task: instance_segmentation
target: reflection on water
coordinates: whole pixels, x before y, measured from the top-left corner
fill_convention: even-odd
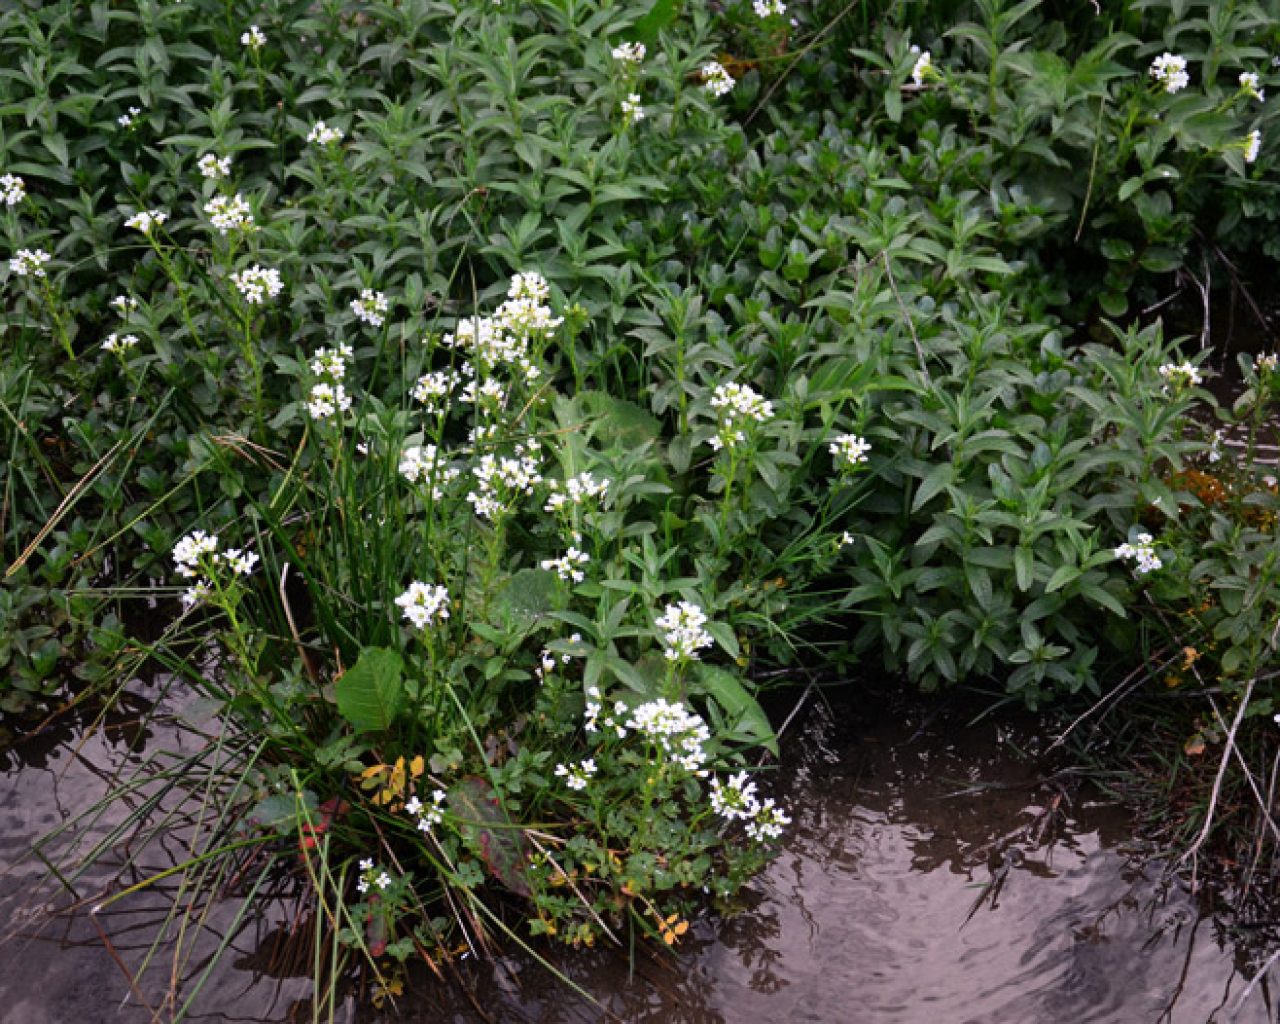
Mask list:
[[[494,964],[464,963],[458,984],[446,987],[425,976],[394,1012],[341,1004],[337,1019],[347,1022],[646,1022],[716,1024],[787,1021],[839,1024],[1032,1024],[1260,1022],[1271,1020],[1263,985],[1232,1015],[1245,986],[1219,924],[1201,916],[1184,892],[1131,865],[1129,819],[1071,778],[1013,756],[1013,747],[1035,749],[1033,731],[964,726],[960,715],[924,722],[919,711],[869,718],[815,704],[790,737],[796,752],[776,782],[795,819],[782,855],[752,887],[741,914],[702,921],[678,957],[640,951],[632,970],[616,952],[556,953],[558,967],[600,1002],[575,997],[529,958],[514,955]],[[0,921],[19,934],[0,954],[0,1020],[26,1023],[152,1020],[142,1001],[162,1012],[166,963],[134,994],[111,954],[135,968],[164,919],[162,895],[116,904],[101,923],[111,943],[110,951],[85,913],[37,921],[30,908],[37,867],[14,865],[31,838],[97,797],[108,768],[132,756],[119,740],[98,734],[77,752],[65,743],[7,773],[0,789],[0,849],[10,867],[0,878]],[[214,1022],[311,1020],[305,980],[306,917],[285,903],[265,905],[240,934],[200,997],[193,1020]],[[197,922],[212,949],[233,919],[223,907]],[[150,870],[178,851],[151,853]],[[198,956],[181,970],[203,969]]]

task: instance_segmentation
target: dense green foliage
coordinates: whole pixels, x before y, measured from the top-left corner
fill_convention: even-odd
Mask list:
[[[523,915],[533,932],[586,943],[629,926],[673,942],[701,886],[728,896],[763,862],[785,814],[728,774],[773,740],[750,670],[855,653],[926,686],[993,679],[1029,704],[1092,689],[1137,649],[1181,649],[1187,608],[1213,643],[1222,686],[1256,696],[1255,718],[1272,711],[1254,680],[1275,651],[1274,493],[1258,483],[1251,452],[1227,473],[1208,437],[1212,397],[1158,322],[1097,323],[1143,305],[1258,241],[1276,206],[1267,105],[1277,12],[1247,4],[1051,4],[872,5],[759,15],[745,2],[714,17],[700,4],[271,1],[241,25],[227,4],[186,3],[7,5],[0,40],[23,60],[0,76],[0,172],[22,176],[26,190],[3,214],[13,256],[1,373],[4,708],[20,712],[57,693],[64,670],[114,686],[142,654],[175,666],[248,743],[227,748],[225,795],[275,851],[289,835],[337,938],[369,953],[448,949],[447,907],[465,939]],[[1256,427],[1278,390],[1275,366],[1247,363],[1238,418]],[[1173,91],[1147,69],[1166,48],[1187,57],[1190,84]],[[143,601],[160,602],[169,623],[158,643],[126,627]],[[1136,572],[1123,544],[1160,554],[1161,570]],[[1207,468],[1233,481],[1229,500],[1205,497]],[[632,62],[613,47],[639,41],[648,54]],[[224,670],[202,671],[212,641]]]

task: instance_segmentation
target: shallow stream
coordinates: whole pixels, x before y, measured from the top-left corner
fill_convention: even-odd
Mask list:
[[[1124,811],[1035,753],[1045,745],[1032,723],[966,725],[967,713],[924,703],[893,714],[863,714],[847,706],[833,710],[815,696],[787,733],[793,755],[774,785],[795,819],[780,857],[753,885],[743,914],[702,920],[675,957],[639,951],[633,972],[615,951],[557,952],[556,964],[599,1003],[575,996],[526,956],[492,963],[465,962],[452,986],[422,978],[395,1009],[341,1004],[336,1019],[347,1022],[642,1022],[728,1024],[781,1021],[832,1024],[1026,1024],[1266,1022],[1274,1019],[1266,984],[1242,1001],[1249,979],[1222,923],[1204,915],[1178,884],[1161,883],[1158,869],[1141,869],[1131,822]],[[99,918],[112,950],[84,912],[42,919],[45,898],[34,894],[39,865],[18,862],[32,839],[99,795],[110,767],[129,757],[127,729],[20,751],[0,781],[0,855],[8,867],[0,878],[0,920],[14,936],[0,950],[0,1021],[27,1024],[149,1021],[142,998],[158,1009],[171,966],[161,961],[133,995],[111,952],[133,968],[164,913],[155,899],[124,900]],[[310,1021],[305,965],[280,954],[280,916],[266,912],[238,935],[189,1019],[204,1022]],[[211,945],[225,925],[215,914],[205,924]]]

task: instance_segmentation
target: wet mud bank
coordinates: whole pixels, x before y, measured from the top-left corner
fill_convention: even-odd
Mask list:
[[[454,984],[411,976],[408,994],[378,1010],[349,996],[336,1007],[339,1021],[565,1022],[612,1021],[710,1024],[783,1020],[849,1024],[989,1024],[1266,1022],[1275,1013],[1265,984],[1244,996],[1257,959],[1234,946],[1230,932],[1147,857],[1129,816],[1064,765],[1037,756],[1045,744],[1033,719],[970,722],[973,709],[924,703],[874,713],[839,700],[811,699],[787,732],[789,756],[770,781],[794,818],[785,847],[736,915],[704,917],[673,957],[638,948],[633,967],[616,950],[549,951],[557,967],[594,1000],[575,995],[528,956],[512,955],[491,963],[462,961]],[[70,899],[40,882],[44,867],[24,855],[31,841],[101,796],[106,779],[138,753],[137,736],[122,728],[14,752],[0,784],[5,870],[0,879],[0,911],[8,940],[0,950],[0,1019],[35,1024],[80,1020],[163,1021],[180,1003],[165,1002],[165,986],[175,970],[189,978],[207,966],[199,954],[175,966],[160,953],[148,974],[133,988],[120,964],[134,971],[166,917],[165,892],[139,894],[92,918],[86,909],[48,916]],[[310,1020],[308,955],[292,956],[288,909],[263,899],[204,984],[189,1019],[206,1022]],[[191,926],[205,930],[205,957],[220,943],[235,917],[217,909]],[[157,841],[134,873],[154,870],[182,852]],[[164,742],[188,746],[199,739],[175,730]],[[110,816],[96,826],[109,836]]]

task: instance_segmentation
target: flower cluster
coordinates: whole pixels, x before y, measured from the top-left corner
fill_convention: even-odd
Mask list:
[[[461,379],[460,375],[455,371],[442,370],[425,373],[418,379],[411,392],[413,399],[421,403],[428,414],[437,414],[445,412],[447,408],[447,400]]]
[[[31,276],[38,278],[46,278],[45,266],[50,262],[51,258],[50,254],[40,249],[33,250],[27,249],[21,249],[9,260],[9,268],[11,273],[19,277]]]
[[[133,297],[125,295],[119,295],[110,301],[110,306],[114,309],[118,316],[124,319],[137,310],[139,306],[138,300]]]
[[[757,17],[763,20],[773,16],[781,16],[785,14],[787,8],[784,0],[753,0],[753,8]]]
[[[370,289],[363,289],[358,298],[352,300],[350,304],[351,309],[358,319],[374,327],[379,327],[383,325],[389,308],[389,303],[384,293]]]
[[[555,571],[561,580],[582,583],[586,577],[582,568],[590,562],[590,556],[575,547],[569,547],[564,555],[555,559],[544,560],[539,564],[543,570]]]
[[[231,170],[231,157],[219,157],[213,153],[206,153],[199,159],[197,166],[202,176],[208,179],[217,180],[229,177]]]
[[[1199,386],[1203,381],[1203,377],[1194,365],[1185,361],[1180,364],[1165,363],[1158,368],[1158,373],[1166,383],[1166,391],[1170,385],[1177,391],[1187,387]]]
[[[624,123],[629,126],[644,120],[645,114],[640,95],[636,93],[631,93],[622,100],[620,107]]]
[[[702,66],[701,71],[704,89],[713,96],[720,97],[725,95],[733,89],[736,83],[734,79],[723,65],[716,61],[710,61]]]
[[[237,192],[234,196],[219,195],[212,198],[203,207],[204,212],[209,215],[212,225],[223,237],[233,230],[250,231],[257,230],[250,206]]]
[[[921,51],[918,46],[912,46],[912,52],[918,55],[912,69],[911,76],[914,85],[918,87],[922,86],[925,80],[933,71],[933,66],[930,51]]]
[[[444,586],[415,581],[404,592],[395,599],[395,604],[402,609],[403,617],[416,628],[424,630],[433,625],[441,624],[450,617],[448,591]]]
[[[1137,534],[1134,543],[1124,543],[1114,550],[1115,557],[1123,561],[1135,561],[1134,570],[1136,574],[1143,575],[1162,568],[1163,563],[1155,551],[1154,538],[1149,534],[1144,532]]]
[[[585,472],[565,479],[562,483],[554,479],[547,482],[550,493],[544,508],[545,511],[551,512],[563,510],[567,507],[578,506],[589,500],[602,499],[608,488],[608,481],[595,479],[591,474]]]
[[[1260,151],[1262,136],[1260,130],[1255,129],[1248,134],[1243,141],[1242,145],[1244,160],[1247,163],[1253,163],[1257,158]]]
[[[25,181],[19,176],[7,173],[0,176],[0,202],[7,206],[12,207],[23,201],[26,197]]]
[[[218,537],[201,530],[197,530],[181,538],[175,546],[172,553],[178,575],[196,582],[181,596],[184,607],[191,608],[209,596],[213,588],[212,576],[220,566],[225,566],[236,576],[246,576],[251,574],[259,561],[259,555],[235,547],[220,551]]]
[[[326,347],[319,347],[313,355],[310,364],[311,371],[318,377],[327,378],[335,382],[342,381],[346,376],[347,363],[353,358],[354,352],[349,344],[340,342],[332,348]]]
[[[614,60],[627,63],[639,63],[643,61],[647,52],[644,44],[639,42],[622,42],[610,52]]]
[[[309,414],[313,419],[320,420],[329,419],[340,413],[344,413],[351,408],[352,401],[343,385],[327,382],[318,382],[311,387],[307,404]]]
[[[446,799],[446,794],[443,790],[437,789],[431,793],[431,803],[425,803],[416,796],[407,801],[404,808],[407,814],[416,819],[416,828],[423,833],[428,833],[443,820],[443,805]]]
[[[135,347],[139,340],[136,335],[111,333],[102,343],[101,348],[109,353],[121,354],[128,349]]]
[[[718,450],[745,442],[747,438],[746,428],[755,423],[763,423],[773,418],[774,414],[772,403],[766,400],[749,386],[733,382],[717,385],[709,404],[718,413],[718,433],[709,440],[713,449]]]
[[[139,211],[128,218],[125,222],[125,226],[139,231],[150,236],[153,229],[162,225],[168,220],[168,215],[163,211],[154,208],[153,210]]]
[[[344,133],[340,128],[328,126],[324,121],[318,121],[310,130],[306,139],[308,143],[326,146],[343,141]]]
[[[1187,71],[1187,62],[1185,57],[1166,52],[1153,60],[1149,70],[1150,75],[1158,82],[1162,84],[1165,92],[1171,94],[1179,92],[1189,84],[1189,75]]]
[[[853,469],[862,464],[866,464],[868,460],[867,455],[871,448],[870,444],[866,439],[854,434],[844,434],[835,438],[829,446],[829,452],[835,459],[838,466],[842,469]]]
[[[467,494],[467,500],[473,507],[476,514],[492,521],[508,508],[509,501],[518,496],[531,494],[533,490],[542,480],[537,461],[539,446],[536,441],[529,441],[517,446],[516,456],[508,457],[488,453],[482,456],[478,464],[471,469],[477,488]]]
[[[392,883],[392,879],[385,870],[377,868],[373,859],[367,858],[358,862],[361,874],[357,882],[357,889],[362,894],[367,894],[372,886],[381,891],[385,891]]]
[[[133,106],[130,106],[125,114],[120,115],[117,119],[118,125],[123,128],[128,129],[132,128],[134,124],[134,119],[142,113],[141,108]]]
[[[1260,102],[1264,101],[1265,95],[1264,90],[1260,88],[1260,80],[1257,73],[1245,71],[1247,72],[1241,72],[1238,79],[1242,92]]]
[[[780,838],[784,826],[790,823],[790,818],[777,806],[772,798],[760,799],[757,793],[755,783],[750,781],[746,771],[740,771],[722,784],[718,778],[713,779],[710,788],[710,802],[714,812],[729,822],[740,820],[746,822],[746,833],[754,840],[761,841]]]
[[[1256,354],[1253,363],[1253,369],[1258,375],[1275,374],[1280,367],[1280,353],[1260,353]]]
[[[241,44],[251,50],[256,51],[265,45],[267,41],[265,36],[256,24],[250,26],[248,30],[243,33],[240,39]]]
[[[284,287],[278,270],[257,265],[254,266],[231,275],[231,280],[245,301],[251,305],[260,305],[278,296]]]
[[[687,601],[683,601],[667,606],[663,615],[656,620],[655,626],[663,632],[664,654],[667,660],[674,661],[698,658],[698,651],[711,645],[713,637],[703,628],[709,620],[704,611],[697,605]]]
[[[580,791],[586,789],[591,778],[595,775],[597,770],[594,759],[588,758],[576,764],[557,764],[554,770],[555,776],[566,779],[566,784],[571,790]]]
[[[438,501],[443,499],[445,486],[460,475],[460,470],[447,464],[443,459],[435,445],[428,444],[423,446],[410,446],[403,451],[398,468],[399,473],[411,484],[430,483],[432,487],[432,499]]]
[[[670,702],[662,698],[639,705],[633,709],[624,727],[641,735],[660,748],[669,760],[686,770],[701,776],[707,774],[704,767],[707,757],[705,746],[711,739],[710,730],[702,718],[679,702]]]
[[[540,377],[541,372],[533,360],[530,349],[532,343],[543,340],[564,321],[554,316],[546,303],[549,297],[549,286],[543,277],[536,272],[516,273],[511,280],[506,301],[499,306],[492,317],[472,317],[459,322],[452,333],[445,335],[441,342],[447,347],[460,349],[468,353],[483,371],[506,365],[519,368],[526,382],[531,383]]]

